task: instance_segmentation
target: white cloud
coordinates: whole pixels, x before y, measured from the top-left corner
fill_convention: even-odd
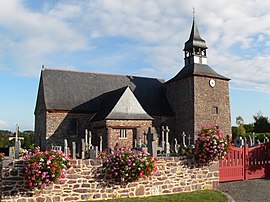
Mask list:
[[[0,119],[0,129],[6,129],[8,125],[8,122]]]
[[[233,83],[248,85],[247,89],[252,89],[257,91],[270,92],[269,71],[268,65],[270,61],[270,56],[265,54],[270,47],[269,39],[270,35],[270,14],[267,10],[270,6],[270,1],[236,0],[220,0],[211,2],[183,0],[172,0],[168,1],[160,0],[99,0],[71,1],[59,1],[49,6],[45,3],[43,8],[39,11],[34,11],[24,6],[20,0],[12,0],[0,2],[0,29],[4,31],[0,35],[0,44],[2,48],[0,52],[0,70],[5,71],[12,69],[27,74],[36,74],[43,63],[55,64],[53,57],[60,58],[64,55],[75,54],[80,51],[90,55],[96,51],[96,41],[101,41],[105,38],[118,37],[123,37],[127,39],[126,44],[131,38],[133,51],[124,53],[117,57],[112,48],[107,55],[98,54],[95,61],[84,61],[89,65],[97,65],[99,61],[104,66],[115,66],[123,60],[131,60],[135,51],[144,53],[142,60],[146,65],[134,72],[155,77],[162,77],[168,79],[175,75],[183,66],[183,57],[182,50],[184,42],[188,39],[192,20],[192,8],[194,4],[196,11],[196,19],[201,35],[207,42],[208,47],[209,63],[217,72],[231,78]],[[5,56],[15,62],[5,66],[3,59]],[[66,61],[58,61],[55,65],[63,64],[68,67],[73,66]],[[257,42],[264,44],[263,50],[256,46]],[[109,58],[113,58],[110,64]],[[122,72],[128,75],[129,72]],[[257,55],[252,55],[253,51]]]
[[[0,29],[4,31],[0,39],[0,45],[4,48],[5,52],[1,51],[6,58],[14,59],[14,71],[17,71],[21,73],[29,73],[36,74],[37,72],[36,68],[40,68],[43,60],[49,54],[55,54],[61,52],[70,52],[83,50],[87,48],[86,38],[75,29],[72,28],[68,23],[64,22],[57,18],[52,17],[46,13],[36,13],[26,9],[21,4],[22,1],[16,0],[9,1],[2,1],[0,4]]]

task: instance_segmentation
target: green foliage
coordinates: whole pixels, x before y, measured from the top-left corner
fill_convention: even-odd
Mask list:
[[[254,125],[254,132],[257,133],[263,133],[270,132],[270,124],[268,118],[268,117],[263,116],[260,112],[255,116],[253,116],[254,120],[255,120]]]
[[[264,137],[268,137],[270,140],[270,133],[255,133],[255,138],[260,140],[262,142],[264,139]],[[246,136],[251,136],[252,138],[252,133],[247,133]]]
[[[189,155],[193,154],[193,149],[195,149],[191,146],[189,146],[185,148],[179,147],[178,154],[181,155]]]
[[[244,126],[246,133],[252,133],[254,130],[254,125],[252,124],[245,124],[242,126]]]
[[[0,130],[0,148],[9,148],[7,147],[12,146],[12,142],[10,140],[9,142],[9,137],[12,137],[13,135],[13,133],[9,131],[5,130]]]
[[[34,131],[25,131],[21,133],[20,132],[20,136],[24,137],[24,139],[22,141],[22,147],[25,148],[32,148],[33,150],[34,146],[34,140],[35,136]]]
[[[8,139],[11,137],[15,137],[15,133],[14,133],[10,131],[4,130],[0,130],[0,148],[6,148],[14,146],[15,142],[15,139],[11,140]],[[19,137],[24,137],[24,140],[21,141],[23,149],[24,148],[33,148],[34,142],[34,131],[32,131],[26,130],[28,131],[19,132]]]
[[[239,117],[236,117],[236,124],[239,126],[244,124],[244,121],[242,117],[241,116],[237,116]]]

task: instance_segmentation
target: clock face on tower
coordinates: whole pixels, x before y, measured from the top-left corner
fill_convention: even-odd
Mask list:
[[[210,79],[209,84],[212,88],[215,87],[215,80],[214,79]]]

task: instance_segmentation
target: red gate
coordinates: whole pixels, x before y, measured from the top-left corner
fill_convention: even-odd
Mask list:
[[[233,146],[228,156],[224,160],[220,160],[219,165],[220,177],[219,181],[221,182],[237,180],[245,180],[257,178],[261,178],[270,177],[270,142],[253,147],[249,148],[246,146],[242,148],[238,148]]]

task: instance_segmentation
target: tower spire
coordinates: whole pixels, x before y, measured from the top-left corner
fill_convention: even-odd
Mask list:
[[[187,65],[195,63],[203,64],[207,64],[206,50],[207,48],[205,40],[202,39],[199,32],[198,28],[196,24],[195,17],[195,10],[193,7],[193,22],[191,30],[189,39],[185,43],[184,51],[185,53],[185,65]]]

